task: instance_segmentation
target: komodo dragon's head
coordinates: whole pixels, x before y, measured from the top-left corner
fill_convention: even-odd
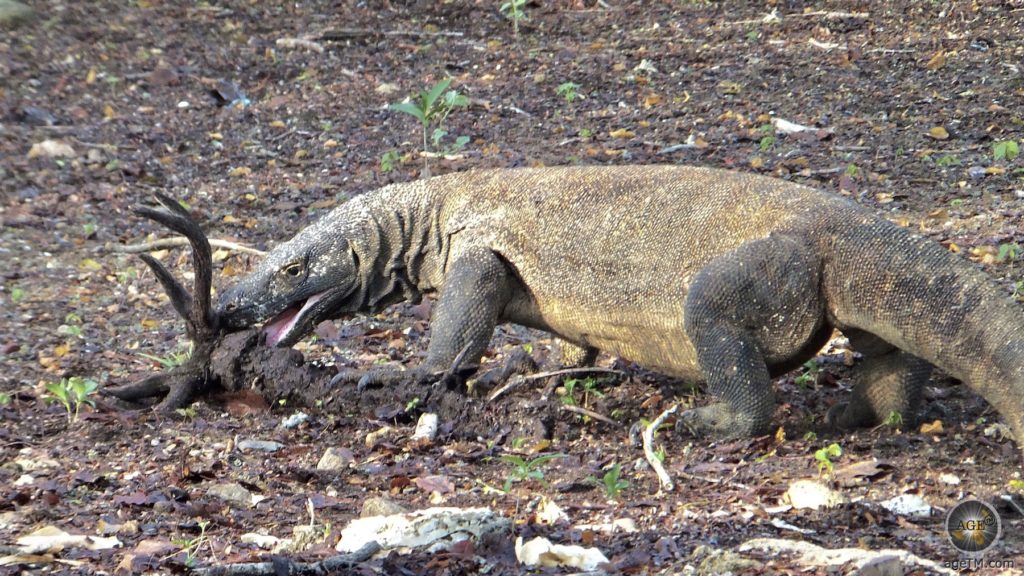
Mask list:
[[[266,320],[264,328],[267,346],[291,346],[313,330],[320,322],[362,309],[366,301],[367,270],[360,264],[372,261],[365,253],[369,215],[360,202],[353,200],[302,230],[290,240],[274,248],[252,273],[222,294],[217,307],[221,325],[231,329],[242,329]]]

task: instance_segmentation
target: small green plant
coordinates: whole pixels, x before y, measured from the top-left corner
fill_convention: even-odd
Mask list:
[[[859,175],[860,171],[859,167],[852,163],[850,163],[846,168],[845,175],[851,178],[855,178]]]
[[[1011,479],[1008,484],[1008,487],[1012,490],[1020,492],[1024,492],[1024,480],[1018,479]]]
[[[999,245],[996,261],[1000,263],[1007,262],[1011,264],[1018,259],[1021,249],[1020,245],[1016,243],[1004,243]]]
[[[902,415],[899,411],[894,411],[890,412],[883,422],[884,425],[893,428],[898,429],[902,427],[904,421]]]
[[[572,104],[579,95],[578,92],[580,85],[573,82],[565,82],[556,87],[556,94],[562,97],[567,104]]]
[[[950,206],[955,208],[959,208],[962,207],[964,201],[960,198],[957,198],[950,201]]]
[[[173,351],[162,357],[146,353],[138,352],[137,354],[142,357],[158,363],[164,370],[169,370],[182,365],[192,356],[193,350],[193,344],[190,343],[186,348]]]
[[[592,377],[587,377],[581,380],[573,378],[564,381],[565,394],[560,397],[561,401],[567,405],[579,405],[575,395],[576,386],[581,385],[583,393],[582,406],[586,407],[589,405],[591,397],[602,397],[605,395],[597,389],[599,381]]]
[[[621,468],[620,464],[616,463],[606,471],[602,478],[602,483],[605,489],[606,495],[611,499],[617,499],[622,491],[629,486],[629,482],[621,479]]]
[[[759,129],[764,135],[759,142],[759,148],[761,152],[766,152],[773,147],[776,141],[774,126],[771,124],[764,124]]]
[[[593,133],[591,129],[587,128],[583,128],[579,130],[579,138],[588,140],[593,137]]]
[[[416,410],[420,404],[421,400],[419,397],[415,397],[407,402],[405,409],[406,412],[412,412]]]
[[[1014,300],[1021,301],[1024,297],[1024,280],[1021,280],[1014,283],[1014,289],[1011,296]]]
[[[995,161],[1005,160],[1007,161],[1011,161],[1017,157],[1019,153],[1019,147],[1017,141],[1001,141],[993,143],[993,157]]]
[[[504,492],[508,493],[513,483],[531,480],[535,480],[546,486],[543,470],[539,469],[541,465],[549,461],[565,457],[565,454],[545,454],[529,460],[516,455],[502,455],[500,459],[513,465],[513,468],[509,475],[506,479],[503,486]]]
[[[82,330],[81,324],[83,319],[77,314],[72,312],[66,315],[64,323],[57,328],[57,333],[63,335],[81,338]]]
[[[455,108],[468,106],[469,102],[467,97],[454,90],[448,89],[452,81],[450,77],[437,82],[429,91],[421,91],[409,100],[391,104],[388,109],[410,115],[420,121],[422,129],[422,144],[424,153],[430,152],[430,141],[437,148],[447,132],[444,128],[444,121]],[[450,153],[464,147],[469,141],[468,137],[462,136],[455,139],[454,145],[445,151]],[[429,176],[429,162],[426,153],[424,157],[424,176]],[[435,126],[431,136],[430,132],[430,126]]]
[[[17,287],[13,287],[10,292],[10,301],[15,304],[19,302],[24,298],[25,294],[24,289]]]
[[[512,439],[510,443],[510,447],[514,450],[519,450],[523,448],[526,444],[528,438],[522,437],[517,437]]]
[[[509,0],[500,5],[499,12],[506,18],[513,22],[514,37],[518,38],[519,34],[519,22],[529,19],[525,12],[525,8],[528,0]]]
[[[190,421],[194,420],[197,415],[197,411],[195,407],[190,406],[188,407],[175,409],[175,413],[182,418]]]
[[[816,450],[814,456],[818,462],[819,474],[826,472],[830,475],[832,474],[834,467],[832,460],[838,458],[842,455],[842,449],[838,444],[833,443],[826,447]]]
[[[956,156],[947,154],[940,157],[935,161],[936,165],[942,167],[957,166],[961,165],[961,162]]]
[[[0,406],[6,406],[10,404],[12,400],[11,394],[4,392],[0,392]]]
[[[817,435],[812,429],[811,431],[807,431],[803,436],[803,440],[806,442],[812,442],[816,440],[817,439]]]
[[[390,173],[395,169],[395,165],[400,161],[401,156],[396,150],[390,150],[381,155],[379,164],[381,173]]]
[[[812,359],[802,365],[803,372],[793,379],[795,383],[802,388],[811,388],[816,381],[818,372],[820,370],[816,361]]]
[[[45,402],[58,402],[65,407],[69,423],[77,421],[81,405],[85,403],[95,407],[95,402],[91,397],[100,385],[92,379],[77,377],[62,378],[60,382],[52,382],[45,385],[46,392],[42,397]]]
[[[191,569],[196,563],[198,553],[201,548],[208,543],[208,538],[206,534],[206,529],[210,521],[199,521],[197,524],[200,530],[200,534],[193,538],[172,539],[173,544],[180,547],[186,555],[185,565]]]

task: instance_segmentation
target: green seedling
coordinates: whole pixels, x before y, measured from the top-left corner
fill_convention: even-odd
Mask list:
[[[556,94],[562,97],[567,104],[572,104],[579,95],[578,92],[580,85],[573,82],[566,82],[559,85],[556,89]]]
[[[11,394],[4,392],[0,392],[0,406],[6,406],[10,404],[12,400]]]
[[[816,440],[817,436],[816,432],[812,431],[808,431],[804,434],[803,439],[806,442],[812,442]]]
[[[180,547],[182,551],[186,553],[185,564],[188,568],[192,568],[196,563],[199,550],[208,543],[208,538],[206,534],[206,529],[210,521],[199,521],[197,524],[201,532],[194,538],[185,538],[172,540],[173,544]]]
[[[759,148],[761,152],[766,152],[773,147],[776,141],[774,126],[771,124],[764,124],[759,129],[764,135],[759,142]]]
[[[602,483],[605,489],[606,495],[611,499],[617,499],[622,491],[629,486],[629,482],[621,479],[621,468],[620,464],[616,463],[606,471],[602,478]]]
[[[838,444],[833,443],[826,447],[816,450],[814,456],[818,462],[819,474],[827,471],[827,474],[831,475],[834,469],[833,459],[839,458],[842,454],[842,449]]]
[[[52,382],[45,385],[46,392],[42,397],[45,402],[59,402],[65,409],[69,423],[77,421],[82,403],[92,406],[96,404],[91,397],[100,385],[94,380],[75,376],[70,378],[62,378],[60,382]]]
[[[904,421],[902,415],[899,411],[894,411],[890,412],[884,421],[883,425],[893,428],[898,429],[902,427]]]
[[[395,165],[400,161],[401,156],[397,151],[389,150],[382,155],[379,163],[380,169],[382,173],[390,173],[395,169]]]
[[[565,457],[565,454],[547,454],[528,460],[520,456],[512,455],[506,455],[500,456],[500,460],[507,462],[513,465],[513,469],[505,480],[503,488],[505,493],[509,492],[513,483],[531,480],[536,480],[546,487],[543,470],[539,467],[549,461],[556,459]]]
[[[813,359],[807,362],[802,366],[803,372],[794,378],[794,383],[803,388],[811,388],[816,381],[819,368],[817,362]]]
[[[1000,263],[1009,262],[1011,265],[1019,257],[1021,248],[1019,244],[1015,243],[1004,243],[999,246],[996,261]]]
[[[499,12],[506,18],[512,21],[513,25],[514,35],[518,40],[519,32],[519,22],[529,19],[525,12],[525,7],[528,0],[509,0],[500,5]]]
[[[24,289],[17,287],[13,287],[10,292],[10,301],[15,304],[24,299],[25,293]]]
[[[993,157],[995,161],[1005,160],[1010,161],[1014,160],[1019,155],[1019,147],[1017,141],[1000,141],[993,144]]]
[[[420,121],[422,130],[422,144],[424,153],[429,153],[431,140],[436,148],[447,133],[444,127],[444,121],[455,108],[468,106],[469,102],[467,97],[454,90],[448,89],[452,81],[450,77],[437,82],[429,91],[422,91],[407,101],[395,103],[389,106],[390,110],[410,115]],[[469,141],[468,137],[460,136],[455,141],[453,148],[449,148],[447,152],[456,151],[466,145]],[[424,154],[424,176],[429,177],[429,162],[426,154]],[[430,126],[434,126],[433,135],[430,137]]]

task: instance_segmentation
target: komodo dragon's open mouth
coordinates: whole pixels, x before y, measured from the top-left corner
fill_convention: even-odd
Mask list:
[[[305,320],[310,311],[327,293],[327,291],[312,295],[304,302],[290,307],[265,323],[263,331],[266,335],[266,345],[270,347],[276,346],[283,340],[300,324],[300,320]],[[303,322],[303,324],[311,324],[311,322]]]

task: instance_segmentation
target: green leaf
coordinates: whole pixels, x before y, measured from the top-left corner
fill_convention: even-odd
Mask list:
[[[1016,158],[1019,153],[1019,147],[1016,141],[1001,141],[993,144],[993,155],[995,160],[1006,160],[1010,161]]]
[[[424,104],[425,104],[424,108],[429,111],[434,105],[438,99],[448,88],[452,81],[451,76],[440,81],[425,95]]]
[[[427,120],[424,111],[410,102],[400,102],[389,105],[389,110],[405,113],[415,117],[423,123],[426,124]]]

